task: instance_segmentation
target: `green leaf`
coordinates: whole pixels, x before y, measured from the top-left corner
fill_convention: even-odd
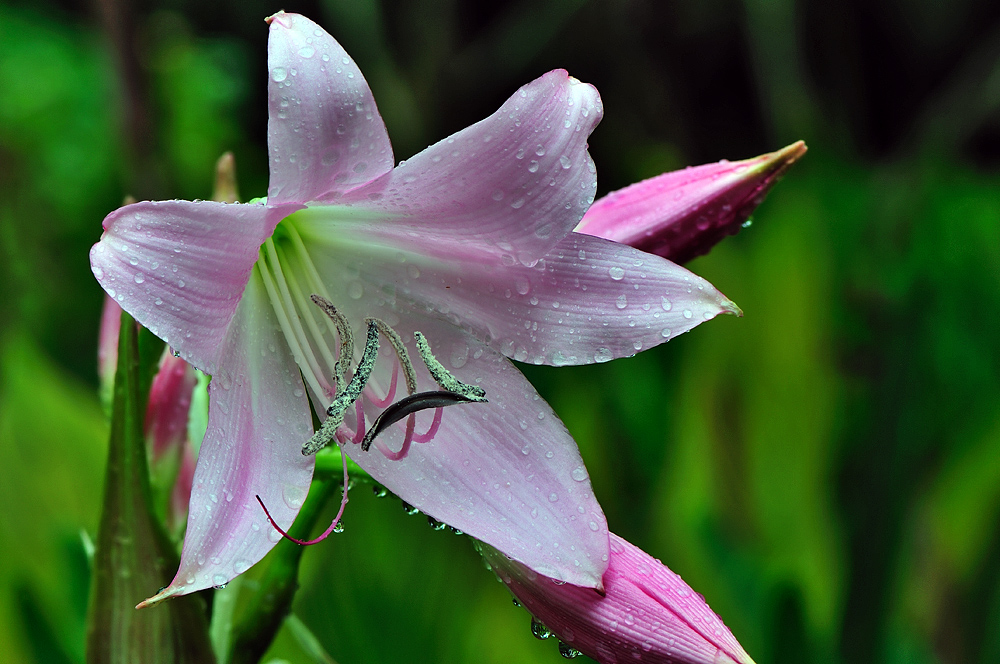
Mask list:
[[[186,596],[140,611],[133,607],[168,583],[177,566],[177,557],[163,526],[153,514],[143,426],[147,394],[141,387],[148,384],[141,369],[137,326],[128,314],[123,313],[122,318],[103,506],[96,547],[89,613],[86,655],[88,664],[148,662],[215,662],[209,641],[204,603],[196,596]]]

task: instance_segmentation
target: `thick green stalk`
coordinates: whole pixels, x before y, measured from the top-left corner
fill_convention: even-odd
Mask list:
[[[127,313],[122,318],[102,513],[96,545],[88,620],[86,659],[88,664],[149,663],[210,663],[215,661],[208,637],[204,603],[196,596],[186,596],[140,611],[135,609],[136,604],[169,583],[178,563],[176,553],[163,527],[153,514],[145,441],[143,429],[148,386],[141,368],[137,325]]]

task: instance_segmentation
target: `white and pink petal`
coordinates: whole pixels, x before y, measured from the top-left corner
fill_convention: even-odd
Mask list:
[[[445,257],[466,251],[469,246],[495,254],[497,259],[532,261],[544,255],[572,230],[592,202],[596,191],[596,170],[587,151],[587,138],[602,116],[602,104],[595,88],[570,77],[564,70],[554,70],[521,88],[493,115],[432,146],[398,166],[390,174],[331,202],[353,206],[357,225],[372,234],[404,240],[428,254]]]
[[[262,242],[271,235],[277,222],[296,207],[268,208],[262,205],[227,204],[212,202],[165,201],[161,202],[142,202],[120,208],[106,217],[102,238],[90,251],[92,271],[104,290],[140,323],[166,342],[188,362],[209,374],[215,374],[231,319],[239,303]]]
[[[255,496],[259,495],[280,527],[287,529],[296,517],[309,490],[315,458],[301,455],[301,445],[312,433],[311,416],[298,369],[285,342],[258,274],[254,271],[221,351],[220,364],[209,387],[209,426],[200,449],[192,487],[185,538],[178,572],[169,586],[142,604],[147,605],[173,596],[225,584],[260,560],[281,537],[270,525]]]
[[[271,17],[268,45],[268,100],[269,104],[268,141],[270,172],[268,199],[271,204],[286,202],[306,202],[349,191],[391,171],[394,161],[389,138],[369,87],[357,65],[337,42],[314,22],[300,15],[281,12]]]
[[[347,284],[346,296],[387,301],[399,316],[432,315],[452,322],[512,359],[539,364],[566,365],[594,363],[632,355],[673,338],[722,313],[740,313],[740,309],[707,281],[672,262],[618,243],[572,232],[544,257],[536,262],[507,264],[484,252],[467,251],[445,260],[413,251],[405,242],[387,246],[385,237],[354,235],[349,245],[311,244],[311,254],[326,283]]]
[[[488,403],[472,403],[444,408],[438,433],[428,443],[413,443],[404,459],[392,461],[374,447],[367,452],[347,443],[348,455],[394,494],[427,514],[493,546],[540,573],[582,586],[599,587],[609,554],[606,522],[576,445],[558,417],[509,360],[445,322],[410,318],[396,328],[407,342],[415,361],[419,362],[412,344],[412,330],[423,331],[439,359],[461,380],[485,388]],[[389,448],[397,451],[402,444],[402,422],[382,435]],[[384,360],[376,382],[384,391],[390,360]],[[431,410],[418,416],[417,431],[425,431],[432,418]],[[437,389],[422,368],[418,367],[422,390]]]

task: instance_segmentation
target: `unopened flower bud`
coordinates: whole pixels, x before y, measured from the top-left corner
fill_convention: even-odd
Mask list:
[[[662,174],[611,193],[592,204],[575,231],[619,242],[682,263],[704,254],[725,237],[737,233],[771,188],[790,166],[806,152],[805,143],[799,141],[778,151],[747,160],[734,162],[722,161]]]
[[[667,664],[754,664],[732,634],[699,594],[695,593],[679,576],[638,548],[614,534],[610,534],[610,561],[603,577],[604,595],[592,589],[559,582],[539,574],[486,545],[478,545],[486,561],[522,605],[533,615],[532,630],[540,639],[553,635],[560,639],[566,652],[579,651],[604,664],[631,661]]]

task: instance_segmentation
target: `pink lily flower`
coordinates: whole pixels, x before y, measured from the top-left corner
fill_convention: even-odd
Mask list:
[[[543,639],[555,634],[562,642],[560,649],[567,656],[583,653],[603,664],[636,661],[667,664],[754,664],[729,630],[699,594],[695,593],[678,575],[640,549],[610,532],[610,560],[604,575],[604,595],[590,589],[559,582],[541,575],[490,547],[479,545],[484,558],[517,599],[533,616],[532,629],[536,636]]]
[[[264,556],[280,538],[258,505],[257,494],[284,530],[292,523],[308,491],[315,461],[300,451],[313,432],[310,402],[321,414],[338,394],[336,327],[310,299],[314,293],[332,302],[357,330],[366,317],[377,317],[393,328],[412,354],[417,330],[460,381],[484,389],[488,401],[435,411],[432,422],[391,425],[369,452],[359,446],[365,427],[395,396],[397,369],[407,364],[383,351],[353,411],[349,409],[336,438],[346,453],[384,486],[420,510],[498,548],[540,574],[598,589],[609,557],[607,527],[575,443],[550,409],[508,359],[560,365],[606,361],[654,346],[736,306],[708,283],[670,262],[617,243],[571,232],[594,198],[597,176],[585,142],[603,112],[597,91],[557,69],[518,90],[495,114],[395,166],[388,137],[362,73],[335,40],[305,16],[280,13],[269,19],[269,153],[271,177],[266,203],[229,204],[201,201],[142,202],[121,208],[104,219],[104,235],[91,251],[92,271],[107,293],[190,363],[211,376],[208,428],[198,458],[180,567],[171,585],[142,605],[227,582]],[[414,374],[419,392],[438,388],[422,366]]]
[[[804,142],[798,141],[778,151],[738,162],[722,161],[662,174],[611,193],[598,200],[587,210],[576,231],[626,244],[681,264],[706,253],[726,236],[736,234],[775,183],[807,151]]]

